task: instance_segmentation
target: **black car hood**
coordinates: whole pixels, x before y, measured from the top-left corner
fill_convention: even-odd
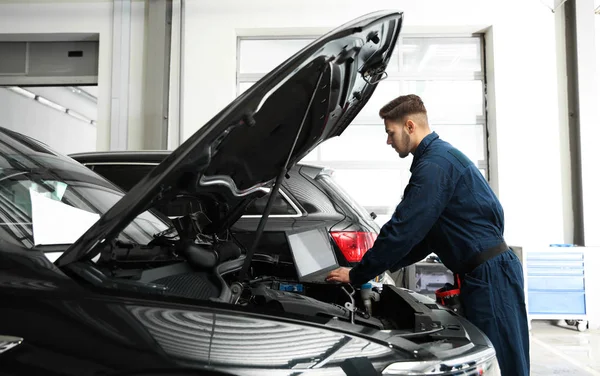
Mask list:
[[[187,194],[208,198],[213,205],[205,209],[210,219],[212,233],[218,233],[232,224],[241,216],[248,201],[263,193],[284,168],[288,168],[299,161],[323,141],[341,134],[367,102],[381,79],[385,77],[385,70],[393,52],[402,25],[403,13],[393,11],[382,11],[363,16],[336,29],[319,38],[274,69],[226,107],[173,152],[108,211],[55,263],[60,266],[97,254],[93,250],[107,240],[112,239],[138,215],[159,201],[171,199],[176,195]]]

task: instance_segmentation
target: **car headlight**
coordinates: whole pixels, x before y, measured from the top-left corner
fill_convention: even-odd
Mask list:
[[[426,361],[416,362],[399,362],[391,364],[383,371],[383,375],[403,375],[407,376],[434,375],[441,375],[488,376],[501,376],[500,370],[495,353],[494,349],[486,349],[486,350],[460,358],[453,358],[445,360]]]

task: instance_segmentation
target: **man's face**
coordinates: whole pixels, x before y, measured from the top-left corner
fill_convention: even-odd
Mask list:
[[[385,128],[387,135],[387,144],[391,145],[401,158],[404,158],[408,156],[411,150],[411,139],[408,132],[407,128],[404,124],[400,122],[396,122],[389,120],[385,120]]]

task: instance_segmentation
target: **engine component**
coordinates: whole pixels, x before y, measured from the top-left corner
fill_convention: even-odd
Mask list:
[[[353,297],[355,293],[354,287],[350,286],[351,292],[348,292],[348,289],[347,291],[344,285],[342,288],[345,293],[349,296],[350,302],[346,302],[345,305],[346,309],[348,309],[350,313],[350,320],[353,325],[354,323],[355,313],[356,309],[354,297]]]
[[[239,299],[242,294],[244,288],[242,284],[238,282],[234,282],[230,287],[232,295],[231,296],[230,303],[233,304],[237,304],[237,303]]]
[[[241,256],[242,252],[241,248],[235,243],[231,241],[226,241],[228,242],[221,243],[216,246],[216,252],[218,256],[219,263],[222,263],[231,260],[239,258]]]
[[[291,313],[309,316],[328,317],[341,319],[351,321],[351,313],[354,317],[354,311],[351,311],[346,308],[336,304],[328,303],[297,293],[272,289],[266,285],[261,285],[251,289],[252,297],[250,300],[252,304]],[[380,329],[384,329],[384,325],[379,319],[364,315],[358,315],[355,318],[357,324],[368,326]]]
[[[211,269],[217,265],[218,261],[218,256],[215,252],[204,246],[202,246],[197,244],[189,243],[182,247],[181,252],[188,261],[197,268],[204,269]]]
[[[372,315],[372,300],[378,302],[380,299],[380,294],[373,290],[371,283],[367,283],[362,285],[360,290],[361,298],[363,302],[365,309],[369,315]]]

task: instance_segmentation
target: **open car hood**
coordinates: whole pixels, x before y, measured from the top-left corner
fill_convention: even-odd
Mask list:
[[[107,212],[56,261],[59,266],[96,255],[104,242],[113,239],[139,214],[161,201],[170,200],[181,194],[202,197],[204,203],[210,203],[204,210],[210,221],[210,231],[215,234],[226,229],[241,216],[249,200],[264,194],[282,170],[290,168],[326,139],[340,135],[369,100],[379,81],[383,79],[401,28],[403,16],[402,12],[382,11],[369,14],[341,26],[319,38],[278,66],[227,106],[172,153]]]

